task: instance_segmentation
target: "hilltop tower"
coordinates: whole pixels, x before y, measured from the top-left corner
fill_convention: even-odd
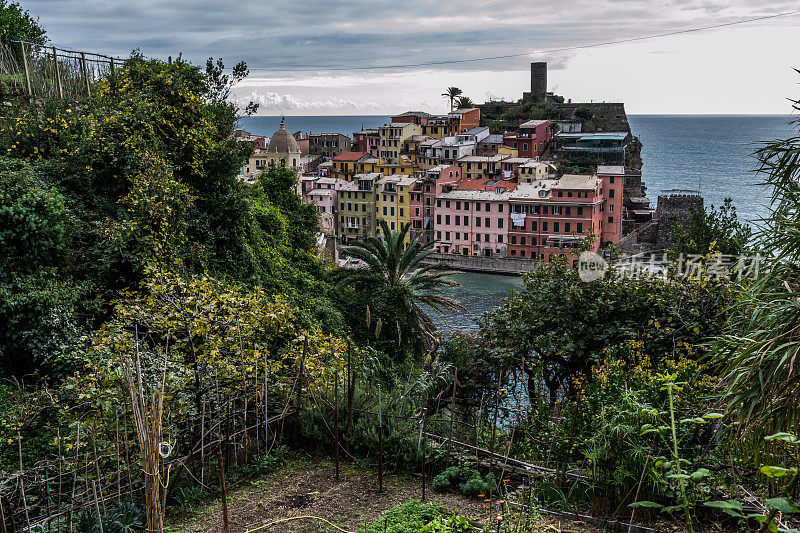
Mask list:
[[[547,89],[547,62],[533,62],[531,65],[531,98],[536,101],[540,101],[546,99]]]

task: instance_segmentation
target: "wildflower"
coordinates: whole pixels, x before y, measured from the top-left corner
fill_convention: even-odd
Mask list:
[[[478,494],[478,497],[481,498],[485,498],[485,494]]]
[[[504,500],[498,500],[497,503],[502,506],[505,502]]]
[[[487,499],[489,498],[485,499],[484,498],[484,502],[491,502],[491,499]]]
[[[503,482],[506,483],[510,482],[510,479],[504,479]]]

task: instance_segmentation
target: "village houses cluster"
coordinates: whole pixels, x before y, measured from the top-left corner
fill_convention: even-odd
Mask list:
[[[393,231],[405,224],[412,226],[408,239],[420,233],[422,241],[434,241],[440,253],[549,260],[555,253],[566,256],[571,263],[576,259],[568,252],[578,245],[596,251],[602,243],[617,242],[622,236],[624,166],[617,164],[599,165],[591,175],[558,174],[555,164],[541,159],[557,130],[550,120],[531,120],[521,124],[517,132],[496,134],[480,124],[480,108],[457,109],[442,117],[414,110],[391,117],[391,122],[377,129],[354,132],[352,139],[342,134],[301,135],[288,133],[282,120],[280,129],[268,140],[239,131],[239,139],[253,142],[256,150],[243,170],[244,178],[255,179],[267,165],[281,165],[296,169],[300,175],[299,192],[307,203],[313,203],[319,211],[323,232],[343,243],[379,234],[379,220],[384,219]]]

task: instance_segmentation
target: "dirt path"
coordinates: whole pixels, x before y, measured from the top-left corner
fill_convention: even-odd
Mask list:
[[[411,499],[421,499],[421,488],[419,480],[395,475],[384,476],[384,493],[377,492],[377,477],[373,473],[343,465],[339,482],[335,481],[333,465],[326,462],[310,461],[298,464],[233,491],[229,495],[230,533],[244,533],[285,518],[305,516],[320,517],[351,533],[366,522],[373,522],[383,511]],[[189,518],[170,524],[166,531],[207,533],[224,531],[220,502],[212,502]],[[438,501],[450,509],[470,517],[480,517],[483,512],[482,502],[465,498],[460,495],[433,493],[428,485],[426,494],[429,500]],[[335,532],[335,528],[318,520],[308,519],[296,519],[258,530],[265,533],[300,533]],[[563,529],[540,524],[536,531],[595,531],[571,526]]]

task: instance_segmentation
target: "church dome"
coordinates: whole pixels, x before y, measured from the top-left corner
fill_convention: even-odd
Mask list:
[[[301,150],[296,140],[292,134],[285,129],[284,120],[282,117],[279,130],[276,131],[269,141],[267,148],[267,153],[277,153],[281,154],[300,153]]]

